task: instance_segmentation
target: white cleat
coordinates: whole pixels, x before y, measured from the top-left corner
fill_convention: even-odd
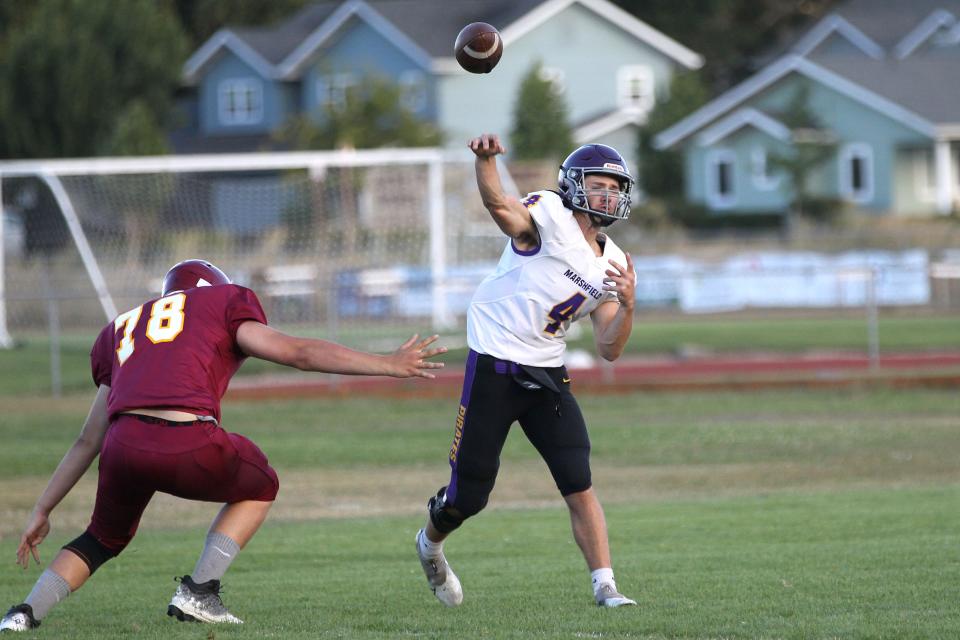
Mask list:
[[[421,553],[420,540],[425,533],[421,528],[416,537],[416,543],[417,553],[431,590],[440,602],[449,607],[459,606],[463,600],[462,588],[459,580],[447,562],[442,552],[437,558],[428,558]]]
[[[637,603],[633,600],[628,598],[617,592],[615,587],[609,583],[605,583],[600,586],[595,595],[596,601],[598,606],[612,608],[624,606],[635,606]]]
[[[190,576],[183,576],[171,601],[168,606],[167,615],[175,618],[180,621],[187,621],[209,623],[221,623],[244,624],[241,620],[227,610],[220,597],[220,580],[213,580],[200,584],[195,583]]]
[[[0,633],[5,632],[21,632],[30,630],[39,626],[40,622],[35,620],[31,606],[24,603],[10,608],[0,622]]]

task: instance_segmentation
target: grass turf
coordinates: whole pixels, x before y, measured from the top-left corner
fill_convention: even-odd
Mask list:
[[[137,638],[401,638],[955,638],[960,630],[960,560],[956,546],[960,511],[944,507],[960,501],[960,487],[895,489],[674,501],[607,508],[620,589],[637,599],[640,607],[607,611],[594,607],[582,561],[570,538],[566,515],[560,507],[532,511],[493,509],[472,522],[447,544],[447,551],[464,584],[466,603],[457,610],[444,609],[428,592],[413,551],[413,536],[421,518],[401,517],[267,524],[232,568],[225,582],[225,602],[248,622],[242,627],[200,627],[175,623],[163,615],[174,586],[173,573],[188,571],[203,531],[154,530],[140,535],[121,558],[103,567],[95,579],[50,615],[35,637]],[[6,568],[0,595],[14,601],[29,589],[37,571],[22,573]]]
[[[517,428],[509,437],[491,507],[452,537],[446,548],[468,595],[458,610],[446,610],[430,596],[413,551],[413,534],[422,523],[424,499],[446,479],[445,459],[457,401],[356,399],[226,404],[226,427],[253,437],[280,472],[283,487],[271,518],[226,576],[225,602],[249,623],[240,628],[178,625],[163,614],[177,575],[190,572],[215,506],[158,499],[149,507],[142,531],[120,558],[105,565],[90,583],[49,615],[35,637],[114,638],[229,638],[233,637],[426,638],[955,638],[960,636],[960,508],[960,396],[949,390],[886,390],[655,394],[580,398],[591,430],[596,488],[605,505],[619,585],[640,607],[606,612],[593,607],[582,559],[570,537],[568,518],[543,465]],[[40,570],[21,572],[11,559],[26,512],[77,431],[92,394],[56,401],[40,398],[0,399],[6,447],[0,450],[0,551],[10,561],[0,564],[0,603],[21,602]],[[54,533],[41,549],[45,560],[86,524],[93,493],[92,472],[54,514]]]

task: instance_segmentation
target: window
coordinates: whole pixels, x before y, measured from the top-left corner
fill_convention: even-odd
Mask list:
[[[237,78],[222,81],[219,85],[218,92],[218,105],[219,117],[222,124],[233,125],[255,124],[261,121],[263,117],[263,89],[262,82],[255,78]]]
[[[418,112],[424,109],[427,104],[427,94],[426,83],[424,75],[421,71],[415,70],[403,71],[399,78],[400,94],[401,105],[413,112]]]
[[[722,209],[729,208],[735,203],[735,163],[736,157],[732,150],[718,149],[707,153],[707,183],[706,198],[709,206],[715,209]]]
[[[339,73],[326,76],[318,76],[316,83],[316,96],[318,105],[323,109],[332,108],[339,109],[345,107],[348,91],[356,86],[357,82],[355,77],[351,74],[345,73]]]
[[[844,147],[841,152],[839,165],[840,179],[840,192],[842,196],[856,203],[867,203],[873,199],[874,191],[873,166],[873,156],[872,149],[869,145],[861,143],[852,143]]]
[[[563,95],[566,89],[565,76],[564,70],[556,67],[541,67],[539,71],[539,78],[546,82],[550,82],[554,95]]]
[[[631,109],[646,112],[654,106],[654,84],[652,71],[649,67],[636,65],[621,67],[618,71],[617,83],[618,87],[618,105],[622,108]]]
[[[782,176],[778,175],[771,175],[769,166],[767,150],[762,147],[756,147],[751,151],[752,175],[753,183],[756,189],[766,191],[777,189],[780,185]]]

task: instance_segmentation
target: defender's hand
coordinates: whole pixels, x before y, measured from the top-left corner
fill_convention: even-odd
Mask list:
[[[446,347],[439,347],[431,349],[426,348],[438,339],[439,335],[433,335],[418,342],[419,335],[415,334],[389,357],[394,370],[389,375],[397,377],[414,377],[435,378],[435,375],[426,370],[443,368],[444,364],[436,362],[429,362],[426,360],[448,351]]]
[[[605,272],[608,277],[604,279],[604,285],[603,289],[606,291],[616,291],[618,300],[620,304],[629,310],[633,309],[635,301],[635,293],[636,275],[631,257],[629,253],[626,254],[626,266],[621,265],[613,260],[608,260],[613,269],[609,269]]]
[[[480,136],[472,139],[468,143],[468,147],[479,157],[492,157],[496,155],[505,153],[506,149],[501,144],[499,138],[496,134],[484,134]]]
[[[48,516],[35,511],[32,515],[21,537],[20,543],[17,549],[17,563],[21,565],[24,569],[28,568],[30,554],[38,565],[40,561],[37,548],[45,538],[50,530],[50,526]]]

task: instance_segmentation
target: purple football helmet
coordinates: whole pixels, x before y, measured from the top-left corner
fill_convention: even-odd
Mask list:
[[[631,175],[622,156],[614,148],[601,144],[588,144],[580,147],[571,153],[561,165],[558,177],[558,184],[561,197],[568,208],[599,217],[604,227],[618,220],[624,220],[629,217],[632,189],[635,181]],[[588,195],[611,195],[615,193],[607,190],[586,190],[584,186],[585,177],[591,174],[599,174],[613,177],[618,180],[620,187],[616,193],[617,205],[613,212],[591,209],[589,203]]]
[[[173,266],[165,275],[161,295],[165,296],[177,291],[183,291],[202,286],[211,286],[231,283],[229,277],[212,263],[199,259],[189,259],[181,262]]]

